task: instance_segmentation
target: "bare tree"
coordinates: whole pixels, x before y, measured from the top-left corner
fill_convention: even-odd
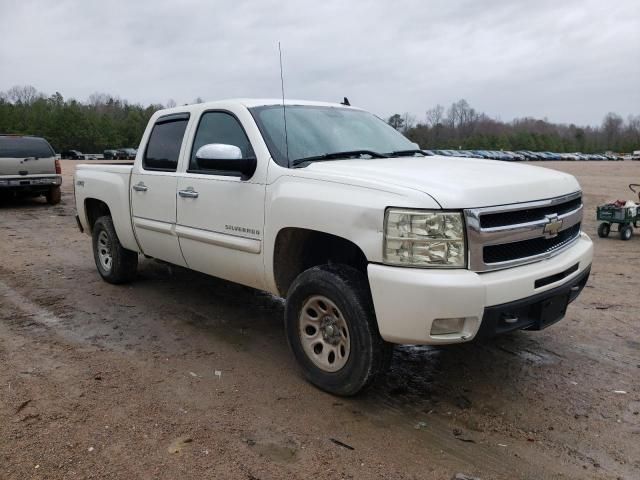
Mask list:
[[[36,90],[33,86],[30,85],[26,86],[14,86],[9,89],[6,93],[8,100],[13,103],[19,103],[27,105],[33,104],[38,98],[42,98],[43,95]]]
[[[402,127],[401,128],[402,132],[406,133],[406,132],[414,127],[416,123],[416,119],[414,115],[412,115],[407,112],[405,112],[402,117],[403,123]]]
[[[619,138],[622,131],[623,121],[622,117],[617,114],[610,112],[605,117],[603,121],[602,127],[605,138],[605,142],[610,148],[615,149],[618,143]]]
[[[94,92],[89,96],[88,100],[88,104],[93,106],[95,107],[108,104],[111,97],[108,94],[99,92]]]
[[[430,127],[434,127],[442,123],[444,119],[444,107],[438,103],[436,106],[426,111],[426,119],[427,123]]]
[[[166,108],[173,108],[177,106],[177,104],[175,100],[173,99],[168,99],[166,103]],[[200,103],[199,101],[198,103]]]

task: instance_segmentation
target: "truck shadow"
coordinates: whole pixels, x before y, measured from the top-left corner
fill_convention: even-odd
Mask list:
[[[43,196],[35,197],[30,197],[0,196],[0,210],[8,209],[15,210],[24,210],[32,208],[53,207],[47,203],[45,198]]]
[[[415,346],[395,346],[389,373],[355,400],[364,408],[375,410],[381,407],[399,412],[414,414],[454,411],[458,412],[474,408],[499,410],[501,404],[521,400],[519,391],[527,386],[528,380],[535,380],[537,370],[543,370],[557,363],[562,358],[546,348],[537,333],[516,332],[489,341],[441,347]],[[211,335],[214,341],[223,341],[242,351],[265,356],[264,361],[271,362],[283,369],[291,369],[291,374],[296,375],[297,371],[286,343],[283,328],[284,300],[267,293],[178,267],[147,260],[141,263],[140,278],[135,282],[142,295],[157,293],[166,301],[181,306],[180,318],[183,325]]]

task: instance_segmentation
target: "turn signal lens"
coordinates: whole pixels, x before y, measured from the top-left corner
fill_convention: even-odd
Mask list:
[[[56,159],[55,162],[55,173],[58,174],[62,174],[60,162],[60,160]]]

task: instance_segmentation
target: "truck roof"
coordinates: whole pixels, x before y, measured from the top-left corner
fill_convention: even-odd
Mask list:
[[[241,98],[223,99],[222,100],[186,105],[160,110],[156,113],[160,112],[164,115],[170,113],[188,112],[195,110],[214,108],[223,108],[231,104],[239,104],[249,108],[264,106],[279,105],[283,104],[282,99],[263,99]],[[347,106],[337,103],[314,101],[290,99],[286,99],[284,103],[287,106],[303,105],[314,106],[320,106],[340,108],[359,109],[357,107]]]

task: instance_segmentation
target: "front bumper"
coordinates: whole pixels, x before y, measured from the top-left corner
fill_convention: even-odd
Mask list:
[[[577,298],[588,281],[590,271],[590,267],[570,281],[548,291],[515,301],[485,308],[480,328],[474,338],[479,339],[484,339],[519,329],[534,330],[541,330],[561,320],[565,316],[567,305]]]
[[[540,302],[556,297],[566,290],[579,286],[572,293],[572,300],[576,297],[586,282],[593,257],[593,246],[588,236],[582,233],[574,245],[556,256],[534,263],[492,272],[478,273],[467,270],[453,270],[419,269],[372,264],[368,265],[368,274],[379,330],[382,337],[389,342],[405,344],[449,344],[469,341],[478,336],[485,337],[515,329],[543,327],[553,322],[547,318],[541,319],[542,313]],[[462,329],[454,333],[431,335],[434,319],[463,319]],[[558,321],[565,313],[561,311],[553,320]]]

